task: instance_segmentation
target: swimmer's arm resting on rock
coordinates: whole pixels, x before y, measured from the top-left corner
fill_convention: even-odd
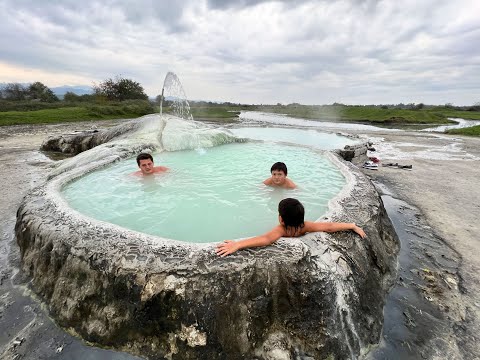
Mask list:
[[[285,231],[283,225],[278,225],[270,231],[262,235],[238,241],[226,240],[222,243],[217,245],[216,254],[223,257],[245,248],[266,246],[270,245],[279,239],[280,237],[285,236]],[[358,234],[361,238],[365,238],[366,236],[365,232],[354,223],[319,222],[314,222],[306,221],[300,235],[302,235],[308,232],[334,232],[351,230]]]
[[[223,257],[233,253],[241,249],[255,247],[261,247],[270,245],[276,241],[281,237],[284,236],[284,231],[283,226],[279,225],[274,228],[268,232],[262,235],[238,241],[226,240],[222,243],[217,245],[216,254]]]
[[[305,232],[334,232],[350,230],[358,234],[361,238],[365,238],[366,236],[365,232],[359,227],[354,223],[348,223],[326,222],[317,222],[305,221],[305,224],[302,230]]]

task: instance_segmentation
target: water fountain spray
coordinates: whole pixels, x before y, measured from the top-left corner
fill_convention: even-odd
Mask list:
[[[186,95],[183,88],[181,83],[177,75],[172,72],[168,72],[165,78],[164,83],[162,88],[162,92],[160,102],[160,116],[162,115],[163,109],[163,101],[165,97],[165,90],[167,90],[168,97],[172,99],[172,103],[173,115],[182,118],[186,120],[194,120],[190,110],[190,106],[187,100]]]
[[[164,95],[164,88],[163,86],[162,91],[160,98],[160,118],[162,115],[162,107]]]

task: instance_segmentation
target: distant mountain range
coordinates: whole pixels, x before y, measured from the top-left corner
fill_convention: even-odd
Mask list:
[[[53,87],[50,88],[61,100],[67,92],[72,92],[77,95],[92,94],[94,93],[93,88],[88,86],[75,86],[63,85],[65,86]],[[170,96],[165,96],[165,100],[173,101],[178,100],[178,98]],[[155,97],[150,97],[151,100],[155,100]]]
[[[76,86],[66,85],[62,85],[64,86],[48,87],[55,93],[53,94],[57,95],[61,100],[67,92],[71,92],[77,95],[94,94],[93,86],[80,85]],[[180,98],[173,96],[165,96],[164,100],[168,101],[172,101],[181,100]],[[8,84],[0,81],[0,89]],[[23,86],[29,87],[30,83],[19,83]],[[153,101],[157,97],[148,97]]]
[[[65,86],[53,87],[50,88],[61,100],[67,92],[72,92],[77,95],[92,94],[95,92],[91,86],[75,86],[63,85]],[[164,100],[168,100],[173,101],[177,99],[176,97],[166,96]],[[152,101],[157,97],[149,97]],[[2,85],[0,82],[0,86]]]
[[[63,85],[65,86],[53,87],[49,88],[58,96],[59,96],[63,97],[67,92],[71,92],[77,95],[93,94],[93,88],[90,86],[75,86]]]
[[[79,85],[81,86],[76,86],[62,85],[64,86],[53,87],[49,87],[55,94],[56,95],[62,97],[68,92],[72,92],[78,95],[91,94],[93,93],[93,89],[91,86],[87,86]],[[0,89],[8,84],[4,82],[0,82]],[[31,83],[19,83],[23,86],[24,86],[28,87]]]

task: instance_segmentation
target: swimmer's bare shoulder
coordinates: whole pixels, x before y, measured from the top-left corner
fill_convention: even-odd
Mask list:
[[[170,170],[168,167],[162,166],[157,166],[153,168],[153,172],[149,175],[156,173],[159,173],[166,172]],[[136,171],[130,174],[132,176],[149,176],[142,173],[142,171],[138,170],[140,171]]]
[[[154,167],[154,173],[156,173],[165,172],[171,170],[167,167],[163,166],[158,166]]]
[[[285,188],[290,189],[295,189],[297,187],[295,183],[293,183],[293,181],[287,178],[286,181]]]

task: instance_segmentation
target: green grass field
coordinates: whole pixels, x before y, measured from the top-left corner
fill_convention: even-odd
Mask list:
[[[451,122],[448,118],[480,119],[480,111],[460,111],[444,106],[427,107],[415,110],[403,109],[394,109],[371,106],[326,105],[316,106],[295,104],[287,105],[246,105],[234,104],[196,103],[192,102],[191,111],[195,120],[223,123],[237,122],[239,112],[243,110],[252,110],[284,114],[294,117],[316,120],[366,123],[380,125],[400,127],[414,125],[422,125],[447,124]],[[121,103],[87,104],[75,104],[76,106],[27,111],[0,111],[0,125],[33,124],[56,123],[92,120],[134,118],[156,112],[158,107],[147,101],[126,101]],[[168,106],[162,110],[166,113],[172,112]],[[475,135],[475,130],[469,135]]]
[[[384,109],[379,107],[367,106],[354,106],[332,105],[315,106],[299,105],[277,106],[261,106],[258,110],[262,111],[286,114],[293,117],[308,119],[336,121],[348,121],[365,122],[379,124],[447,124],[451,122],[447,117],[455,117],[469,119],[480,119],[480,112],[459,111],[442,107],[415,110],[401,109]]]
[[[21,112],[15,111],[4,112],[0,113],[0,125],[6,126],[8,125],[31,124],[61,123],[66,122],[72,122],[88,120],[94,120],[137,117],[137,115],[124,113],[120,114],[98,114],[86,108],[76,107],[65,108],[42,110]]]
[[[480,125],[479,125],[471,127],[458,129],[453,129],[446,131],[449,134],[465,135],[470,136],[480,136]]]
[[[294,117],[313,120],[341,121],[346,122],[350,121],[355,122],[391,125],[434,124],[448,124],[452,122],[446,117],[456,117],[468,119],[480,119],[480,112],[458,111],[441,107],[436,107],[432,109],[411,110],[403,109],[383,109],[379,107],[367,106],[354,106],[332,105],[315,106],[303,105],[290,105],[286,106],[278,105],[252,105],[222,106],[218,105],[212,106],[198,106],[192,105],[191,109],[194,119],[198,120],[222,122],[235,122],[238,115],[241,110],[251,110],[283,114]]]
[[[219,123],[229,123],[238,121],[238,116],[241,110],[258,110],[258,106],[256,105],[235,104],[229,103],[218,104],[214,103],[207,103],[203,102],[199,103],[193,102],[189,104],[192,115],[195,120]],[[168,108],[164,108],[164,112],[168,113],[172,113],[172,109]]]
[[[58,123],[92,120],[100,120],[128,118],[134,118],[148,114],[153,112],[153,107],[147,102],[132,101],[118,104],[106,105],[98,105],[94,104],[90,105],[71,107],[64,107],[31,111],[10,111],[0,112],[0,126],[27,124],[35,124]]]
[[[228,107],[224,108],[214,107],[192,107],[191,109],[192,115],[195,119],[199,120],[222,121],[222,122],[235,121],[235,120],[240,112],[240,110],[234,110]]]

